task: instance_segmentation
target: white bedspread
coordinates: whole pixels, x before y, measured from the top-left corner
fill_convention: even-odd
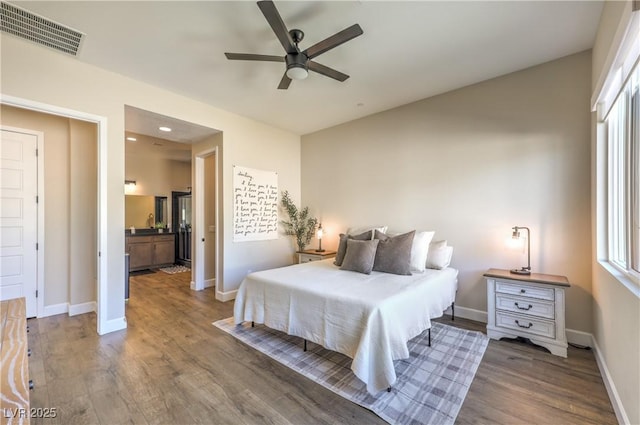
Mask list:
[[[234,306],[234,319],[237,324],[246,321],[262,323],[271,328],[312,341],[332,350],[345,354],[353,359],[351,368],[357,377],[367,384],[368,391],[373,394],[394,384],[396,377],[393,360],[408,358],[410,354],[407,347],[408,341],[431,327],[431,318],[440,317],[445,309],[454,302],[457,288],[457,270],[449,268],[442,270],[427,269],[426,273],[409,276],[401,276],[373,271],[370,275],[341,270],[329,259],[252,273],[245,278],[239,287]]]

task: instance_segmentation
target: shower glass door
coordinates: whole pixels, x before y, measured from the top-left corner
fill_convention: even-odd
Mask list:
[[[174,206],[173,221],[174,227],[176,234],[176,253],[178,264],[182,264],[190,267],[191,259],[192,210],[191,205],[192,198],[190,193],[185,193],[173,192],[173,202]]]

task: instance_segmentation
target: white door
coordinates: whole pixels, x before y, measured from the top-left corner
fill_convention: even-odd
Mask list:
[[[37,285],[37,160],[36,152],[37,144],[37,135],[2,129],[0,140],[0,300],[26,297],[27,317],[35,317],[37,313],[36,291]]]

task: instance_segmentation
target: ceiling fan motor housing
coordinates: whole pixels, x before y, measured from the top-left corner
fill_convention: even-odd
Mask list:
[[[287,69],[294,67],[298,67],[302,68],[307,69],[307,64],[308,60],[307,56],[303,53],[296,53],[292,54],[286,54],[285,59]]]

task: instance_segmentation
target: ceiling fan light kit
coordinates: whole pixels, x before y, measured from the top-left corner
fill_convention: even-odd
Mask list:
[[[301,80],[306,79],[310,70],[341,82],[345,81],[350,76],[316,62],[312,59],[364,33],[362,29],[357,23],[315,44],[302,52],[297,45],[304,39],[304,31],[297,29],[287,30],[286,26],[283,21],[273,2],[269,0],[265,0],[257,3],[264,16],[282,45],[286,53],[285,57],[270,55],[235,53],[224,53],[228,60],[264,61],[271,62],[285,62],[286,69],[277,89],[287,89],[292,80]]]
[[[285,56],[286,68],[286,76],[291,79],[298,80],[302,80],[307,78],[308,74],[307,64],[307,60],[305,56],[301,53],[297,54],[289,54]]]
[[[307,68],[306,70],[304,66],[295,65],[288,68],[286,72],[287,77],[293,80],[303,80],[307,78],[308,77],[308,73]]]

